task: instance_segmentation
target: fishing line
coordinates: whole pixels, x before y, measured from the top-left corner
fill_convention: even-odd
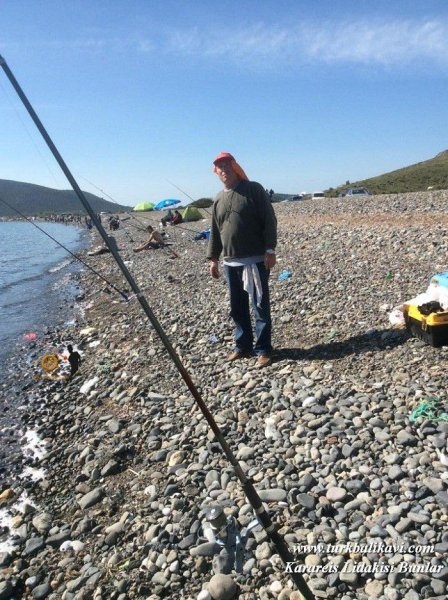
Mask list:
[[[132,244],[136,242],[134,240],[132,237],[124,225],[123,226],[123,221],[127,220],[129,219],[120,219],[120,226],[123,230],[127,236],[129,240]]]
[[[52,170],[50,166],[38,145],[30,130],[25,122],[22,118],[22,116],[9,94],[6,90],[2,83],[0,84],[5,96],[10,104],[18,120],[21,124],[33,147],[37,154],[40,158],[45,166],[50,176],[54,182],[56,187],[59,187],[59,183],[54,172]]]
[[[208,268],[204,270],[202,265],[195,261],[191,266],[191,274],[197,282],[200,287],[203,283],[204,272],[207,271],[208,273]],[[177,229],[181,229],[185,231],[189,231],[197,235],[200,231],[187,228],[182,226],[182,224],[178,224],[178,225],[170,227],[168,230],[174,234],[171,238],[171,233],[168,233],[169,238],[174,240],[176,243],[175,231],[173,231]],[[127,223],[132,227],[141,231],[146,231],[146,229],[142,227],[131,222]],[[133,219],[140,223],[140,220],[133,214],[129,214],[124,220],[128,222],[130,218]],[[145,215],[144,218],[155,223],[159,221],[151,219],[151,217]],[[193,242],[198,244],[199,240],[192,240],[189,237],[189,241],[193,241]]]
[[[108,194],[102,189],[100,188],[92,182],[90,181],[86,178],[82,176],[80,177],[83,179],[99,191],[101,192],[110,199],[113,203],[118,204],[121,206],[124,206],[117,201]]]
[[[83,264],[86,268],[105,281],[105,282],[122,296],[124,300],[128,301],[128,296],[124,292],[120,290],[105,277],[88,264],[82,259],[78,256],[72,252],[65,246],[43,229],[25,215],[2,198],[0,196],[0,201],[27,221],[48,237],[54,242],[68,253],[76,260]]]
[[[178,186],[169,180],[167,179],[165,179],[166,181],[172,185],[191,200],[194,202],[197,202],[193,198]],[[207,212],[209,212],[207,208],[204,207],[200,208],[204,210]]]
[[[153,326],[193,397],[226,456],[241,484],[244,492],[256,515],[285,565],[295,565],[297,561],[283,538],[279,533],[252,482],[247,476],[225,438],[222,432],[187,370],[137,284],[122,259],[117,248],[113,245],[100,221],[48,134],[3,57],[0,55],[0,65],[22,101],[72,187],[87,212],[110,250],[146,315]],[[301,573],[297,573],[294,567],[289,573],[299,592],[307,600],[314,600],[314,596]]]

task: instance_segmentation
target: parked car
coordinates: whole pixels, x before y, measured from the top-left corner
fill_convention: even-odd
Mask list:
[[[359,188],[350,188],[345,192],[345,196],[353,196],[366,195],[370,195],[370,192],[365,188],[361,187]]]
[[[311,194],[311,199],[318,199],[325,198],[325,194],[322,192],[315,192]]]

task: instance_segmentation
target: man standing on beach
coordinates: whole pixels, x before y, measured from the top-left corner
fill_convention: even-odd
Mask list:
[[[75,352],[72,345],[67,345],[67,349],[69,353],[68,359],[70,366],[70,372],[69,379],[72,379],[75,374],[78,370],[81,363],[81,358],[80,354],[76,351]]]
[[[207,255],[210,262],[209,270],[212,278],[218,278],[220,274],[218,263],[221,252],[224,256],[224,270],[229,287],[231,315],[235,325],[235,349],[228,357],[228,362],[248,357],[255,353],[257,357],[257,367],[262,368],[271,364],[272,344],[271,340],[272,330],[268,281],[270,271],[276,263],[277,223],[274,211],[264,188],[258,182],[249,182],[247,177],[232,155],[222,151],[214,160],[214,170],[225,187],[217,196],[213,204],[212,223]],[[251,321],[249,299],[251,300],[255,316],[255,345]]]

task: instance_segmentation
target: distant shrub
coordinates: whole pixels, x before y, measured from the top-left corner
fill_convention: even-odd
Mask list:
[[[208,208],[213,205],[213,200],[209,198],[201,198],[191,203],[190,205],[195,207],[198,208]]]

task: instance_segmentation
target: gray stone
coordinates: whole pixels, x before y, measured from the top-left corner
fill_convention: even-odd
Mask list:
[[[347,493],[346,489],[339,487],[331,487],[327,490],[326,494],[326,498],[331,502],[336,502],[343,501],[347,495]]]
[[[397,439],[397,443],[406,446],[413,446],[417,445],[418,441],[416,437],[405,430],[400,430],[397,435],[396,437]]]
[[[45,598],[51,593],[52,593],[52,589],[49,583],[44,583],[39,585],[34,588],[33,589],[31,594],[33,598],[37,600]]]
[[[395,531],[396,529],[397,533],[401,534],[408,530],[412,527],[412,520],[406,517],[401,519],[397,522],[395,526]]]
[[[434,593],[438,596],[442,596],[447,593],[447,583],[444,581],[440,579],[436,579],[432,578],[430,584]]]
[[[444,491],[441,491],[436,494],[436,500],[441,506],[448,507],[448,492]]]
[[[45,544],[44,539],[40,537],[34,537],[27,540],[25,546],[23,553],[24,556],[34,555],[44,548]]]
[[[213,558],[212,564],[213,570],[215,574],[229,574],[232,572],[234,565],[234,555],[230,553],[224,548],[220,553]]]
[[[118,462],[114,460],[110,460],[101,470],[101,476],[105,477],[116,474],[120,472],[120,465]]]
[[[8,552],[0,552],[0,568],[8,566],[11,562],[12,561],[12,557],[10,553]]]
[[[342,569],[339,574],[339,579],[343,582],[351,584],[357,583],[358,579],[358,575],[355,571],[355,566],[352,560],[348,560],[344,565]]]
[[[114,434],[119,432],[121,429],[121,424],[119,420],[117,419],[112,419],[107,422],[107,426],[110,432]]]
[[[314,509],[316,505],[317,501],[317,499],[309,494],[303,493],[298,493],[296,499],[297,503],[304,507],[308,509]]]
[[[405,474],[399,465],[392,465],[388,471],[388,478],[392,481],[396,481],[402,479],[405,475]]]
[[[189,534],[179,542],[178,546],[180,550],[183,550],[193,546],[196,540],[196,536],[193,534]]]
[[[14,597],[12,596],[14,595],[13,591],[13,587],[10,581],[8,580],[3,580],[5,581],[0,581],[0,600],[9,600]]]
[[[383,587],[384,589],[383,583],[377,580],[373,580],[373,581],[368,582],[365,587],[365,592],[368,596],[370,600],[370,598],[374,599],[379,598],[382,596],[383,592]]]
[[[256,451],[254,448],[246,446],[240,448],[237,453],[237,458],[241,460],[246,460],[254,455]]]
[[[47,533],[50,529],[52,525],[52,515],[47,512],[42,512],[37,515],[32,519],[32,523],[35,528],[38,532],[38,533],[43,534]]]
[[[230,575],[222,574],[215,574],[212,578],[207,585],[208,591],[214,600],[232,600],[236,597],[237,591],[237,584]]]
[[[258,494],[261,500],[267,502],[277,502],[286,500],[287,496],[287,491],[283,489],[279,488],[272,488],[274,489],[259,490]]]
[[[50,545],[51,547],[56,548],[60,546],[63,542],[71,538],[71,533],[69,529],[65,529],[55,534],[48,537],[47,537],[46,541],[47,545]]]
[[[83,496],[78,501],[79,506],[83,509],[89,508],[93,506],[102,500],[105,494],[103,488],[96,488]]]
[[[222,546],[215,542],[206,542],[190,548],[190,552],[191,556],[206,556],[210,557],[220,552],[222,548]]]
[[[163,572],[156,572],[151,579],[151,583],[155,585],[166,586],[168,581]]]
[[[433,494],[437,494],[439,492],[443,490],[444,485],[441,479],[440,478],[430,477],[425,477],[422,482],[426,487],[430,489]]]

